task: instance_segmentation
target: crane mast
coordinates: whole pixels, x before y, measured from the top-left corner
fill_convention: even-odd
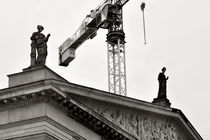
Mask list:
[[[110,25],[108,29],[107,40],[108,68],[108,76],[109,92],[117,93],[121,95],[127,95],[126,88],[126,74],[125,55],[125,35],[123,29],[122,11],[122,7],[116,6],[114,7],[113,8],[113,16],[112,14],[113,21]]]
[[[108,30],[107,37],[107,46],[108,68],[108,87],[109,91],[114,93],[126,96],[127,95],[126,82],[126,75],[125,52],[125,34],[123,30],[123,16],[122,7],[130,0],[106,0],[97,7],[97,8],[91,11],[86,17],[79,28],[73,36],[67,39],[59,48],[59,65],[64,66],[68,66],[71,61],[75,58],[75,52],[78,47],[88,39],[93,39],[97,34],[97,30],[100,28]]]

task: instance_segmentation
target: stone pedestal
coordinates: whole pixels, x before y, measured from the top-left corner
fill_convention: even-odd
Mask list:
[[[21,85],[30,83],[39,81],[52,79],[57,80],[63,82],[69,82],[57,74],[47,67],[43,65],[39,65],[41,66],[32,67],[24,69],[23,68],[23,72],[12,74],[8,75],[9,79],[9,87],[12,87]]]
[[[156,98],[152,101],[152,103],[165,107],[170,107],[171,103],[170,102],[166,97],[166,99],[162,99]]]

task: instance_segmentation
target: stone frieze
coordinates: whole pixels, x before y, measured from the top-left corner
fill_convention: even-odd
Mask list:
[[[126,112],[122,110],[118,109],[112,109],[96,107],[95,106],[94,110],[104,117],[106,118],[117,125],[123,129],[136,137],[140,140],[183,140],[183,138],[177,133],[175,125],[171,122],[166,120],[159,120],[143,115],[136,113],[132,113]]]

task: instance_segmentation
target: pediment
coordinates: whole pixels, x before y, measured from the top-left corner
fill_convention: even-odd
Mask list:
[[[98,91],[94,89],[87,89],[87,94],[85,94],[84,87],[80,87],[83,89],[81,93],[75,92],[77,94],[73,94],[72,90],[69,95],[90,108],[102,116],[115,124],[127,132],[135,137],[139,140],[149,140],[153,139],[158,140],[165,140],[163,139],[172,140],[197,140],[202,139],[181,111],[177,109],[163,107],[153,104],[126,97],[112,94],[106,92]]]

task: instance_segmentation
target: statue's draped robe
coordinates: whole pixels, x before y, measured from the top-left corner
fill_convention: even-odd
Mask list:
[[[47,46],[46,42],[48,41],[48,37],[47,39],[44,34],[38,32],[34,32],[31,37],[32,43],[36,48],[37,50],[38,55],[37,57],[36,64],[41,65],[45,65],[46,61],[47,53]]]
[[[167,98],[166,95],[166,87],[167,79],[165,75],[163,75],[165,74],[161,72],[160,74],[159,72],[158,79],[159,83],[158,98],[161,99],[166,99]]]

